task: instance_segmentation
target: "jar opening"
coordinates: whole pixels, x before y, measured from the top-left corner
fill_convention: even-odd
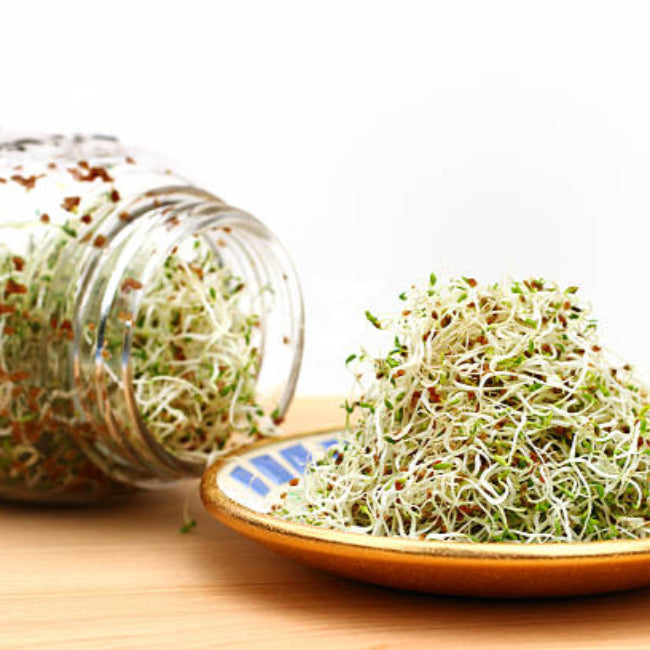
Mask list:
[[[138,466],[139,483],[202,472],[214,452],[271,433],[282,419],[295,389],[303,343],[302,302],[296,277],[286,252],[266,227],[250,215],[224,205],[218,199],[176,189],[151,193],[154,205],[140,214],[141,206],[133,206],[127,219],[120,213],[126,224],[112,237],[88,281],[84,309],[79,310],[78,334],[90,342],[86,349],[79,348],[80,369],[85,356],[87,373],[80,372],[78,380],[91,373],[99,399],[93,409],[106,426],[103,443],[121,456],[128,450],[127,468],[117,461],[118,472],[132,473],[134,464]],[[96,336],[89,336],[88,328],[96,329]]]

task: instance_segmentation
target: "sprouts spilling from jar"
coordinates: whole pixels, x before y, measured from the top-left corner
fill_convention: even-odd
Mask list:
[[[107,436],[107,427],[91,420],[80,405],[89,400],[106,401],[111,397],[88,386],[83,394],[73,380],[72,353],[74,344],[95,350],[100,323],[90,320],[81,321],[80,341],[75,341],[80,263],[112,243],[102,228],[121,200],[122,185],[133,188],[138,163],[128,156],[100,164],[81,160],[70,163],[57,158],[43,159],[27,172],[19,165],[0,177],[0,366],[0,495],[20,498],[59,493],[64,499],[93,497],[126,490],[89,460],[78,441]],[[249,307],[256,299],[242,304],[245,283],[223,264],[216,247],[199,236],[180,251],[175,246],[155,276],[145,283],[136,277],[124,277],[116,292],[126,298],[139,295],[137,311],[122,311],[102,327],[103,344],[97,351],[106,360],[122,357],[125,332],[130,334],[130,360],[133,392],[140,417],[150,436],[171,454],[200,463],[225,447],[274,431],[274,421],[256,404],[256,380],[260,366],[260,314]],[[104,368],[116,385],[124,380],[108,362]],[[110,219],[127,222],[134,216],[126,211]]]
[[[439,289],[432,274],[429,283],[402,294],[403,308],[398,315],[385,319],[366,314],[372,325],[390,335],[390,350],[376,358],[364,351],[347,359],[355,368],[363,395],[347,405],[348,422],[343,440],[307,470],[303,478],[273,508],[277,514],[293,521],[344,531],[419,539],[488,542],[565,542],[646,537],[650,532],[650,433],[648,429],[649,392],[629,365],[617,363],[601,345],[589,306],[578,299],[575,287],[564,288],[540,279],[484,286],[467,277]]]

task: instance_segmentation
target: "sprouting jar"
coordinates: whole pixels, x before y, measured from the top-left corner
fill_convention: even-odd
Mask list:
[[[124,149],[114,138],[95,136],[0,137],[0,497],[17,500],[83,502],[97,500],[203,473],[208,460],[221,450],[274,432],[292,398],[300,365],[303,339],[303,309],[299,285],[289,256],[268,228],[253,216],[232,207],[166,168],[154,155]]]

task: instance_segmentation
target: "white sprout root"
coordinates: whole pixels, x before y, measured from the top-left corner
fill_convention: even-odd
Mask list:
[[[576,300],[576,287],[565,289],[539,279],[483,287],[468,277],[437,290],[433,274],[429,283],[401,295],[405,308],[396,318],[380,320],[366,313],[373,326],[391,333],[392,350],[378,359],[364,352],[357,358],[359,386],[366,393],[347,407],[348,421],[343,441],[307,470],[297,487],[291,489],[272,510],[284,518],[303,523],[368,534],[437,540],[489,542],[565,542],[644,537],[650,533],[650,438],[647,431],[648,392],[628,364],[618,368],[611,355],[601,348],[589,306]]]

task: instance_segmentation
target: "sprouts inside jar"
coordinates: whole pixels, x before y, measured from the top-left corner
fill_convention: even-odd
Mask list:
[[[650,437],[648,431],[648,390],[629,365],[618,361],[601,346],[589,305],[577,299],[576,287],[563,288],[539,278],[484,286],[467,277],[438,289],[434,274],[428,283],[401,294],[402,312],[385,320],[366,312],[369,323],[388,334],[390,349],[378,358],[364,351],[347,359],[354,366],[361,396],[346,405],[348,420],[343,440],[307,470],[296,487],[291,488],[272,510],[291,521],[360,533],[421,539],[487,542],[564,542],[646,537],[650,532]]]
[[[243,443],[248,438],[273,432],[274,424],[257,403],[256,382],[261,362],[259,343],[260,315],[243,308],[239,301],[246,284],[224,266],[202,237],[194,240],[192,262],[187,262],[176,250],[165,260],[164,269],[146,288],[133,327],[131,354],[135,396],[144,422],[151,434],[173,454],[204,460],[217,450]]]
[[[191,238],[175,247],[151,277],[123,277],[105,323],[101,325],[99,310],[91,310],[94,320],[81,320],[81,347],[90,368],[87,385],[75,385],[72,362],[79,293],[85,267],[113,246],[111,237],[129,227],[132,217],[128,212],[115,213],[120,200],[119,180],[133,186],[137,177],[136,161],[129,158],[102,166],[83,161],[64,167],[44,160],[31,176],[25,171],[0,180],[7,205],[17,206],[10,216],[0,210],[0,383],[0,494],[17,498],[60,496],[64,500],[83,500],[129,489],[106,475],[84,455],[80,438],[119,461],[119,439],[115,455],[105,444],[112,444],[110,426],[94,420],[79,405],[122,401],[125,331],[130,333],[131,384],[139,415],[150,437],[174,457],[205,464],[212,455],[228,447],[275,431],[274,414],[266,414],[256,401],[256,384],[261,362],[261,324],[267,299],[268,288],[249,287],[224,263],[217,249],[220,240],[214,232]],[[107,384],[101,390],[93,385],[95,353],[100,353]],[[121,307],[132,302],[138,306],[132,312]],[[129,446],[133,432],[122,431]],[[99,329],[104,341],[98,349]],[[223,237],[229,227],[221,227]]]

